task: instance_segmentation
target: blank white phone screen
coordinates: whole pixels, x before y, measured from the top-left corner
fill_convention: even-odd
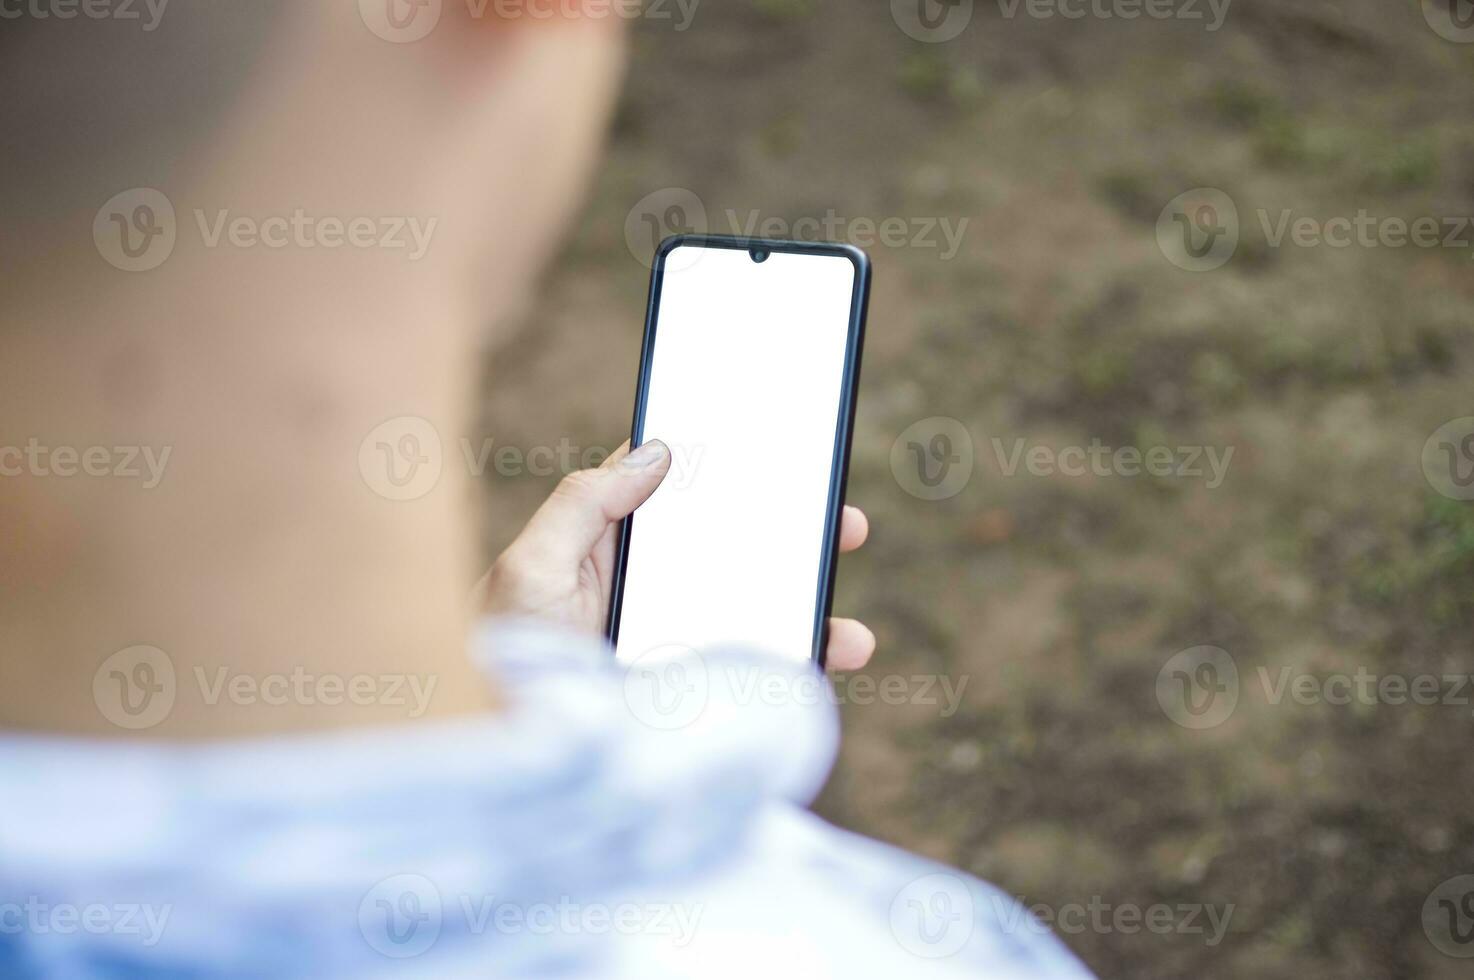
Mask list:
[[[626,663],[643,656],[727,646],[754,648],[797,660],[812,658],[826,517],[834,460],[856,265],[844,256],[776,252],[759,264],[744,249],[677,247],[668,255],[656,320],[642,436],[669,444],[673,458],[671,473],[633,517],[617,640],[617,658]]]

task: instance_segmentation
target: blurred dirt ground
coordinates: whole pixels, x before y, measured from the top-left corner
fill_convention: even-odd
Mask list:
[[[1474,870],[1474,717],[1469,706],[1272,704],[1258,674],[1468,675],[1474,668],[1474,505],[1434,493],[1420,463],[1424,442],[1445,421],[1473,414],[1474,265],[1466,248],[1275,247],[1256,216],[1474,216],[1474,47],[1438,37],[1415,0],[1233,0],[1220,31],[1182,20],[1036,19],[981,1],[963,35],[943,45],[917,42],[898,29],[887,3],[849,0],[715,0],[700,5],[689,31],[647,19],[634,32],[634,64],[597,190],[538,307],[490,361],[481,434],[501,445],[617,446],[628,429],[648,273],[625,245],[626,220],[636,203],[662,188],[689,188],[704,203],[709,231],[731,231],[727,209],[769,217],[970,218],[960,250],[874,246],[875,286],[849,495],[872,515],[872,543],[841,565],[837,612],[866,618],[881,640],[871,675],[937,673],[968,682],[955,716],[928,705],[846,705],[844,757],[818,809],[835,822],[975,872],[1033,903],[1235,907],[1226,937],[1089,927],[1062,937],[1104,978],[1468,978],[1474,961],[1445,956],[1424,933],[1423,904],[1438,883]],[[1233,447],[1223,484],[1193,478],[1006,475],[992,444]],[[891,471],[891,446],[906,427],[929,417],[957,418],[973,437],[977,469],[960,495],[933,503],[908,494]],[[1157,215],[1178,193],[1216,187],[1236,202],[1242,225],[1237,253],[1215,272],[1178,269],[1157,245]],[[1173,723],[1157,698],[1157,674],[1176,652],[1207,644],[1230,652],[1244,691],[1225,723],[1198,731]],[[505,543],[555,479],[489,476],[490,551]]]

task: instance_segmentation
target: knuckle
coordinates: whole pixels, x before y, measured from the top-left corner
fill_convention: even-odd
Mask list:
[[[509,551],[501,556],[492,566],[486,579],[484,601],[487,608],[493,611],[501,611],[516,608],[521,598],[528,590],[528,578],[526,570],[513,552]]]
[[[554,495],[579,503],[592,503],[596,498],[596,491],[598,480],[598,472],[593,470],[584,470],[566,474],[555,489]]]
[[[528,576],[527,563],[514,547],[506,552],[495,561],[490,570],[489,581],[493,587],[514,591],[520,591],[520,587],[525,584]]]

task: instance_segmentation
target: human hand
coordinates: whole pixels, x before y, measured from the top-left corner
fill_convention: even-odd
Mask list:
[[[626,443],[599,468],[568,474],[476,587],[475,597],[486,612],[502,615],[522,615],[548,619],[596,634],[603,629],[609,608],[620,522],[651,496],[671,468],[671,455],[665,444],[653,439],[631,453]],[[867,627],[853,619],[830,619],[826,662],[832,670],[854,670],[865,666],[875,650],[875,637]],[[840,552],[857,550],[868,537],[868,520],[859,508],[845,506],[840,528]]]

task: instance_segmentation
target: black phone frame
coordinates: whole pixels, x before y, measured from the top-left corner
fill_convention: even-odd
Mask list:
[[[684,234],[666,237],[657,248],[653,260],[630,440],[631,449],[642,445],[645,414],[666,261],[672,250],[682,246],[776,253],[845,257],[855,265],[855,273],[831,470],[828,505],[816,596],[812,659],[821,669],[825,666],[828,632],[839,552],[839,535],[846,492],[871,282],[871,262],[863,249],[844,243],[798,241],[701,234]],[[621,523],[605,634],[612,647],[617,645],[626,571],[634,518],[634,514]]]

